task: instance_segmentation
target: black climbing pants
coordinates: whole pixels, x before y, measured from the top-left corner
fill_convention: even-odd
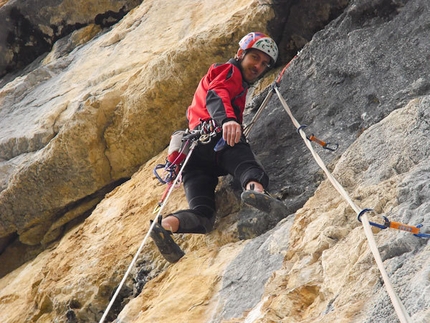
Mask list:
[[[183,183],[187,200],[189,205],[189,209],[175,212],[171,215],[179,219],[180,224],[178,233],[205,233],[210,232],[213,228],[216,216],[215,197],[215,189],[218,183],[218,177],[230,174],[240,182],[243,188],[251,181],[256,181],[262,184],[265,189],[268,185],[269,179],[262,167],[257,161],[249,145],[243,136],[240,142],[232,147],[226,145],[221,151],[215,152],[214,147],[221,137],[221,133],[207,144],[198,143],[183,170]]]

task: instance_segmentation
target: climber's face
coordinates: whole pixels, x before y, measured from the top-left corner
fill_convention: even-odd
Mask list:
[[[239,49],[237,53],[236,57],[239,58],[242,69],[243,76],[245,80],[249,83],[253,83],[269,68],[270,64],[270,57],[266,54],[256,49],[251,49],[245,52],[243,50]]]

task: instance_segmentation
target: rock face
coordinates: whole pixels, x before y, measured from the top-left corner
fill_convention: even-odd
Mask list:
[[[107,0],[94,2],[82,1],[69,1],[65,0],[43,1],[34,0],[24,1],[11,1],[4,3],[0,2],[0,43],[0,78],[6,74],[25,67],[42,54],[49,52],[55,42],[74,31],[88,25],[93,24],[106,27],[118,22],[127,12],[138,5],[142,1],[134,0],[111,1]]]
[[[209,15],[210,21],[194,20],[190,14],[200,17],[213,9],[208,5],[191,3],[183,4],[179,11],[163,1],[155,5],[150,2],[131,13],[112,30],[97,34],[99,27],[92,25],[81,29],[58,41],[51,52],[41,61],[37,61],[28,67],[28,73],[14,79],[3,86],[0,96],[2,101],[1,117],[0,162],[1,182],[0,211],[3,220],[0,226],[1,249],[18,238],[20,243],[31,246],[46,245],[60,236],[66,225],[78,217],[87,216],[108,190],[130,177],[139,166],[164,148],[171,133],[175,130],[185,126],[184,113],[199,79],[213,61],[225,61],[235,52],[237,39],[252,28],[264,30],[266,22],[275,16],[269,6],[244,1],[237,4],[238,19],[222,13]],[[248,21],[250,13],[257,13],[263,22],[241,29],[235,28],[239,20]],[[175,18],[166,25],[159,25],[159,12],[172,13]],[[219,27],[208,34],[205,30],[207,24]],[[180,25],[183,32],[166,32]],[[82,46],[92,35],[99,35],[91,42]],[[154,38],[154,34],[165,35],[158,42]]]
[[[250,30],[269,31],[278,42],[282,53],[278,68],[259,85],[269,84],[287,61],[301,50],[284,74],[278,89],[307,133],[340,145],[336,152],[315,148],[359,207],[372,208],[371,221],[380,221],[380,216],[411,225],[421,224],[429,231],[430,170],[428,136],[430,129],[429,6],[428,0],[308,1],[269,2],[248,0],[229,2],[182,1],[179,7],[168,1],[108,2],[68,15],[66,2],[39,4],[46,11],[23,15],[47,35],[52,35],[50,52],[32,62],[18,59],[16,67],[27,67],[22,72],[6,75],[0,82],[0,248],[0,321],[9,323],[28,322],[98,322],[148,230],[153,209],[165,189],[151,176],[153,167],[164,160],[170,133],[186,125],[184,115],[198,81],[212,62],[223,62],[236,53],[238,39]],[[167,264],[148,240],[106,320],[125,323],[159,322],[222,323],[245,322],[394,322],[398,320],[354,211],[323,176],[275,93],[248,138],[271,178],[270,192],[296,210],[272,230],[254,239],[239,241],[236,228],[239,206],[235,186],[227,176],[218,191],[219,216],[214,231],[207,235],[175,235],[187,255],[174,265]],[[428,274],[430,249],[428,241],[404,232],[388,229],[374,234],[392,285],[415,323],[430,322],[430,303]],[[121,21],[107,29],[95,18],[108,12],[130,11]],[[164,213],[187,207],[182,190],[174,190]],[[250,120],[271,87],[250,99],[246,121]],[[36,2],[9,1],[0,8],[0,15],[13,8],[34,8]],[[83,27],[71,33],[49,32],[43,19],[64,29],[68,26]],[[11,20],[2,20],[1,38]],[[54,17],[70,17],[68,23]]]
[[[152,10],[166,12],[170,10],[167,2],[154,5],[148,4],[131,14],[116,27],[115,31],[99,37],[89,45],[53,60],[49,56],[30,73],[5,85],[2,90],[2,100],[5,107],[1,110],[2,136],[0,155],[4,175],[0,210],[3,220],[0,230],[0,236],[6,236],[17,232],[22,243],[30,245],[49,243],[58,236],[58,229],[73,218],[91,209],[100,199],[99,195],[107,185],[129,178],[139,166],[164,148],[172,131],[185,126],[184,109],[189,102],[196,83],[210,63],[209,56],[205,57],[191,48],[205,42],[206,50],[226,48],[225,53],[233,52],[235,45],[231,44],[227,17],[212,16],[213,25],[227,19],[218,32],[223,38],[213,36],[212,44],[205,39],[188,38],[184,35],[197,33],[201,27],[189,18],[188,22],[182,20],[189,8],[184,5],[177,15],[184,25],[185,34],[171,33],[158,42],[151,41],[153,34],[161,34],[178,23],[172,19],[170,27],[158,24],[158,16],[151,14]],[[263,7],[254,9],[269,17],[271,9]],[[196,68],[191,69],[186,67],[187,62],[197,62]],[[195,8],[197,14],[209,10],[203,6]],[[246,3],[238,7],[238,11],[246,9]],[[43,93],[51,93],[47,100]],[[39,194],[28,194],[30,190]],[[227,44],[220,47],[219,42]]]

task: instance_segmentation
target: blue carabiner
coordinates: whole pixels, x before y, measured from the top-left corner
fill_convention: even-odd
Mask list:
[[[369,224],[375,227],[377,227],[381,229],[386,229],[389,227],[389,223],[388,219],[384,216],[384,225],[369,221]],[[372,212],[373,210],[374,209],[365,208],[367,209],[363,209],[358,215],[357,218],[359,222],[363,222],[361,221],[361,217],[364,213],[368,212]],[[388,222],[388,226],[387,224]]]
[[[424,233],[417,233],[419,234],[415,234],[413,235],[421,238],[430,238],[430,234]],[[420,228],[424,227],[423,226],[422,224],[419,224],[415,227]]]
[[[226,146],[227,144],[225,140],[221,137],[217,143],[214,148],[214,151],[217,152],[223,150]]]

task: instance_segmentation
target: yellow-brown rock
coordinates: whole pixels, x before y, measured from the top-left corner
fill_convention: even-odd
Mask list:
[[[245,32],[245,28],[237,30],[236,25],[247,21],[250,12],[257,14],[266,22],[272,14],[269,7],[250,1],[237,2],[231,14],[215,11],[204,19],[204,23],[197,18],[210,11],[210,4],[190,1],[175,9],[167,2],[145,2],[140,8],[133,11],[112,31],[100,36],[89,45],[53,61],[48,57],[45,63],[29,74],[7,84],[0,95],[4,104],[10,107],[3,110],[2,131],[8,135],[1,142],[0,157],[6,160],[1,165],[10,174],[7,186],[0,194],[0,208],[3,218],[0,228],[0,236],[5,237],[17,231],[22,243],[32,245],[42,242],[47,243],[57,238],[51,232],[57,229],[56,219],[77,206],[82,199],[101,190],[112,182],[128,178],[140,165],[163,149],[173,131],[185,126],[184,114],[198,80],[213,60],[225,60],[234,53],[234,34]],[[159,23],[160,14],[180,17],[183,32],[177,32],[178,21],[174,19],[163,24]],[[22,97],[18,92],[21,84],[32,88],[33,95]],[[16,127],[17,114],[28,114],[25,119],[20,118],[21,127]],[[248,28],[264,28],[264,23],[257,25],[250,19]],[[41,94],[48,91],[53,98],[47,102]],[[16,175],[17,165],[25,165]],[[210,32],[204,30],[207,25],[213,26]],[[153,34],[164,36],[155,40]],[[39,194],[28,194],[30,190]]]
[[[296,210],[268,232],[247,241],[238,241],[236,225],[240,212],[239,192],[228,176],[220,184],[217,191],[218,217],[214,231],[206,235],[173,235],[186,254],[176,265],[165,262],[148,236],[150,222],[155,216],[154,209],[165,189],[151,173],[155,165],[164,162],[170,133],[186,126],[185,111],[200,78],[212,62],[223,62],[235,54],[239,37],[251,30],[273,31],[285,54],[291,44],[305,42],[307,37],[299,37],[299,17],[330,17],[335,12],[341,15],[312,37],[284,74],[277,87],[306,131],[341,145],[334,153],[313,145],[359,208],[372,208],[371,220],[383,224],[383,217],[410,225],[423,224],[422,232],[429,232],[430,188],[429,140],[430,126],[430,79],[428,29],[430,20],[428,0],[394,1],[334,1],[281,3],[266,1],[185,1],[145,0],[109,30],[92,23],[59,40],[51,51],[28,66],[21,74],[0,82],[0,323],[68,323],[99,322],[123,277],[127,278],[105,320],[118,323],[280,323],[359,323],[368,322],[389,323],[399,321],[356,214],[318,168],[275,93],[248,138],[271,178],[270,192]],[[429,240],[400,230],[374,230],[375,241],[394,290],[414,323],[430,322]],[[175,188],[162,214],[187,207],[182,188]],[[264,97],[251,97],[247,115],[248,121]],[[141,245],[142,249],[128,276],[124,276]],[[278,69],[258,86],[270,83]],[[281,30],[294,23],[293,31]],[[282,37],[294,33],[294,40]]]

